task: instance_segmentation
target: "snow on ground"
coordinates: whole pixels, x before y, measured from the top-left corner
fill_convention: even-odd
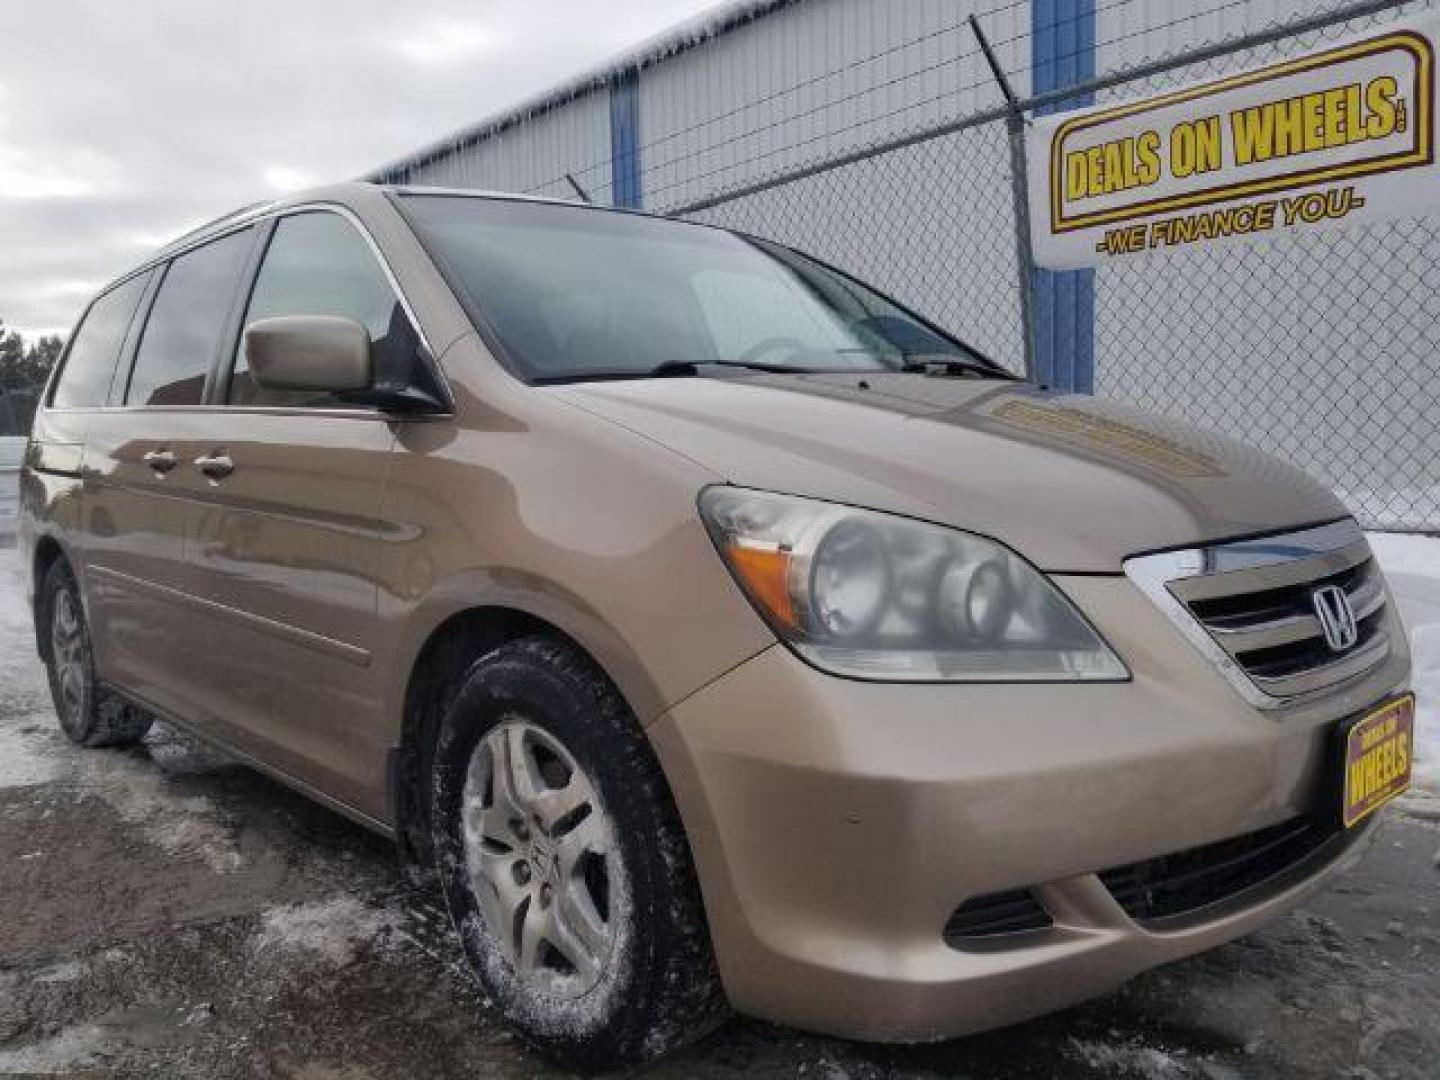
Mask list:
[[[121,819],[139,828],[152,843],[176,855],[199,857],[219,874],[236,871],[244,863],[234,831],[221,820],[218,807],[205,795],[181,795],[175,790],[172,774],[158,770],[147,757],[113,754],[104,756],[84,755],[71,758],[70,771],[81,787],[103,799]]]
[[[71,1075],[77,1071],[95,1066],[111,1045],[110,1037],[102,1027],[91,1023],[68,1028],[41,1042],[12,1049],[0,1049],[0,1074],[7,1075],[23,1074],[36,1075]]]
[[[53,726],[53,717],[38,713],[21,726],[0,725],[0,789],[36,786],[48,783],[60,776],[64,770],[64,760],[52,751],[55,740],[49,729]]]
[[[43,688],[44,683],[42,670],[36,661],[32,623],[18,548],[4,546],[5,534],[0,531],[0,695]]]
[[[1418,786],[1440,791],[1440,537],[1373,532],[1368,539],[1384,571],[1409,634],[1414,674],[1413,681],[1418,703],[1417,727],[1416,780]]]
[[[402,913],[368,905],[350,893],[341,893],[321,901],[274,908],[264,912],[257,947],[299,951],[315,954],[337,967],[343,967],[355,959],[357,948],[363,944],[371,944],[397,929],[403,920]]]
[[[1182,1080],[1192,1074],[1185,1064],[1183,1058],[1163,1050],[1137,1043],[1110,1043],[1071,1037],[1066,1047],[1066,1054],[1091,1069],[1107,1075],[1137,1077],[1143,1080]]]
[[[175,751],[174,737],[166,733],[150,737],[143,754],[75,755],[55,723],[42,666],[37,656],[17,549],[0,549],[0,715],[8,721],[0,726],[0,789],[35,787],[63,779],[105,801],[125,821],[138,827],[150,840],[169,852],[200,858],[218,872],[233,872],[243,861],[232,831],[222,819],[213,801],[201,795],[182,795],[171,782],[179,770],[154,768],[153,761]]]

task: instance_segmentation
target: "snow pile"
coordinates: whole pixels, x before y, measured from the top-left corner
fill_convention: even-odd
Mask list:
[[[65,1029],[53,1036],[40,1042],[11,1049],[0,1049],[0,1075],[28,1074],[33,1075],[72,1075],[76,1070],[92,1068],[114,1045],[104,1029],[91,1023]]]
[[[1071,1037],[1066,1048],[1066,1054],[1090,1069],[1107,1075],[1140,1077],[1144,1080],[1180,1080],[1190,1074],[1185,1065],[1178,1057],[1162,1050],[1136,1043],[1106,1043]]]
[[[1409,635],[1414,673],[1413,678],[1419,709],[1417,717],[1415,774],[1417,785],[1440,791],[1440,538],[1399,534],[1372,533],[1369,537],[1371,546],[1386,575]]]
[[[54,725],[53,717],[38,714],[13,724],[0,723],[0,789],[28,787],[48,784],[62,775],[63,758],[59,756],[59,740],[50,730]]]
[[[80,786],[105,801],[122,820],[139,828],[150,842],[173,854],[200,858],[216,873],[228,873],[238,870],[244,862],[232,830],[221,822],[217,806],[206,796],[178,794],[170,777],[145,758],[115,753],[76,755],[70,766]]]
[[[38,984],[58,984],[74,982],[86,975],[88,969],[84,960],[76,959],[54,964],[34,974],[31,978],[32,982]]]
[[[37,656],[34,633],[26,590],[25,576],[18,549],[0,547],[0,701],[8,705],[23,698],[43,695],[48,703],[44,670]]]
[[[342,967],[355,960],[358,949],[396,931],[402,919],[398,912],[369,906],[350,894],[339,894],[326,900],[270,909],[264,913],[257,948],[312,953],[335,967]]]

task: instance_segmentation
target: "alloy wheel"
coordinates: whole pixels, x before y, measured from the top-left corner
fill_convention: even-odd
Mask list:
[[[614,947],[625,891],[613,825],[594,786],[570,752],[546,730],[517,717],[507,717],[480,740],[469,763],[462,803],[465,856],[472,886],[481,904],[488,929],[520,979],[556,997],[571,999],[584,995],[599,982]]]
[[[78,603],[72,590],[63,587],[55,593],[51,622],[51,650],[58,693],[60,718],[67,730],[75,730],[87,714],[89,706],[89,677],[88,644]]]

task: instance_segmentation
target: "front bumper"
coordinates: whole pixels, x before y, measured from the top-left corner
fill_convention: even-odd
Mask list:
[[[1100,994],[1146,968],[1217,945],[1274,919],[1359,857],[1374,823],[1332,857],[1237,908],[1161,930],[1130,920],[1096,872],[1255,831],[1312,811],[1326,783],[1333,725],[1405,684],[1409,664],[1402,648],[1360,684],[1302,707],[1264,714],[1250,707],[1133,584],[1120,578],[1074,577],[1057,580],[1125,659],[1135,678],[1124,684],[1016,685],[900,685],[843,680],[819,673],[776,645],[680,703],[649,730],[690,835],[721,973],[732,1003],[743,1012],[816,1031],[884,1041],[941,1039],[1014,1022]],[[942,939],[948,918],[965,899],[1018,888],[1035,889],[1055,926],[1016,945],[961,951]]]

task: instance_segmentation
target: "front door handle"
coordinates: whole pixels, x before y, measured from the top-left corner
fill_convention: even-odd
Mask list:
[[[178,460],[170,450],[150,450],[143,455],[143,460],[157,475],[164,476],[177,466]]]
[[[202,456],[195,459],[194,463],[204,475],[213,480],[220,480],[229,476],[234,470],[234,464],[230,457],[221,451],[213,454]]]

